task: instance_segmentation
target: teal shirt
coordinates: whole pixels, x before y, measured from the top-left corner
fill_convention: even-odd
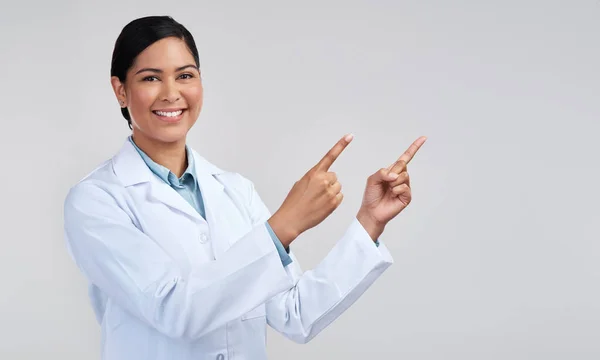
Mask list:
[[[205,209],[199,186],[195,174],[195,169],[194,158],[191,153],[189,147],[186,146],[187,157],[188,161],[188,166],[183,175],[178,178],[167,168],[155,162],[136,145],[130,135],[129,140],[133,145],[152,172],[170,186],[179,194],[206,220]],[[276,247],[282,262],[283,266],[287,266],[293,261],[268,223],[264,223]]]

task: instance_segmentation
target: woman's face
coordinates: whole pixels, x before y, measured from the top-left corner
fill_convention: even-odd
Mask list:
[[[185,140],[186,134],[196,121],[201,111],[203,100],[203,90],[199,70],[191,53],[184,41],[174,37],[160,39],[138,55],[134,63],[127,73],[126,83],[121,83],[116,77],[112,77],[112,84],[119,101],[123,101],[121,106],[127,107],[131,117],[134,137],[141,137],[151,142],[171,143]]]

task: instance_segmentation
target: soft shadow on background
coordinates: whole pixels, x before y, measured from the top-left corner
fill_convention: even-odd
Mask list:
[[[600,358],[600,234],[598,142],[600,105],[600,3],[596,1],[410,1],[307,1],[299,2],[253,1],[106,2],[99,4],[59,1],[4,4],[0,12],[2,136],[3,169],[0,184],[3,235],[0,266],[0,359],[99,359],[99,331],[87,299],[85,283],[67,254],[62,235],[62,202],[70,186],[116,152],[129,132],[109,85],[111,49],[121,28],[134,17],[167,13],[191,29],[199,47],[206,96],[204,110],[188,141],[204,156],[225,169],[237,171],[253,180],[267,205],[275,211],[295,181],[345,133],[354,132],[356,139],[333,166],[344,188],[345,202],[329,219],[294,242],[293,248],[305,269],[315,266],[333,245],[358,208],[367,175],[392,162],[420,134],[430,137],[410,166],[414,201],[388,228],[383,237],[397,262],[352,308],[311,343],[298,346],[269,330],[268,352],[273,359],[513,359],[596,359]]]

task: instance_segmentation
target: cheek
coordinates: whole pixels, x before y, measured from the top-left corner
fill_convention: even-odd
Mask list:
[[[134,113],[141,114],[148,112],[154,103],[156,99],[157,95],[157,91],[149,87],[139,87],[132,90],[130,96],[130,111]]]
[[[195,108],[201,108],[203,101],[203,89],[201,85],[197,85],[199,86],[194,86],[186,89],[185,91],[185,95],[188,106]]]

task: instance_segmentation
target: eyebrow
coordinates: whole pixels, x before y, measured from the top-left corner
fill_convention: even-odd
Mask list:
[[[142,72],[146,72],[163,73],[163,71],[159,69],[153,68],[142,68],[136,72],[136,75],[142,73]],[[199,71],[198,67],[194,65],[190,64],[189,64],[177,68],[176,71],[177,72],[184,70],[188,68],[192,68],[197,70],[198,71]]]

